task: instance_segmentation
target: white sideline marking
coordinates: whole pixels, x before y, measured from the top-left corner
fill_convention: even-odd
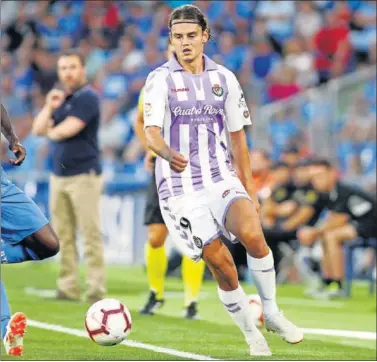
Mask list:
[[[304,333],[318,335],[323,335],[337,337],[346,337],[367,340],[376,340],[376,332],[355,331],[347,330],[325,329],[303,328],[301,328]]]
[[[120,343],[129,347],[150,350],[154,352],[166,354],[174,356],[179,357],[202,361],[202,360],[213,361],[218,360],[207,356],[202,355],[166,348],[142,343],[130,340],[126,340]],[[86,331],[77,329],[69,328],[58,325],[50,324],[32,320],[28,320],[28,325],[34,327],[47,330],[64,333],[70,335],[76,336],[78,337],[89,338]]]

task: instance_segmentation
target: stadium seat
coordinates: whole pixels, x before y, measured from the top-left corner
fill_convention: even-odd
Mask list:
[[[359,248],[374,248],[374,261],[376,261],[376,246],[377,240],[373,238],[366,240],[359,238],[351,242],[344,245],[345,259],[345,289],[347,297],[351,296],[352,281],[354,277],[353,259],[354,251]],[[374,268],[374,264],[373,262],[368,272],[369,290],[370,295],[373,295],[375,291],[376,283],[374,279],[373,272]]]

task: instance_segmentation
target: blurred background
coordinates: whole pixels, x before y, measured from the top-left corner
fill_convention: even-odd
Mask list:
[[[15,170],[7,163],[7,145],[2,138],[2,163],[10,178],[29,194],[48,216],[48,178],[50,166],[47,139],[30,135],[32,120],[44,104],[45,95],[57,81],[56,60],[61,51],[76,48],[85,56],[89,80],[101,96],[102,116],[99,136],[106,187],[103,199],[102,229],[108,263],[141,264],[146,236],[143,220],[146,187],[150,178],[143,165],[143,151],[134,134],[133,128],[139,92],[149,72],[165,62],[165,50],[168,33],[167,22],[173,7],[189,3],[197,4],[208,17],[215,40],[206,45],[206,54],[235,72],[245,92],[254,123],[247,131],[250,150],[261,149],[267,151],[272,161],[280,160],[289,152],[296,153],[299,158],[322,156],[331,159],[338,167],[342,178],[375,194],[376,187],[376,1],[341,1],[103,1],[66,0],[62,1],[2,1],[1,6],[1,98],[13,120],[16,130],[29,154],[22,168]]]

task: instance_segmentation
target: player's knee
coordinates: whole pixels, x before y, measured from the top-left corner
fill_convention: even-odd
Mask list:
[[[42,254],[43,259],[52,257],[58,254],[60,250],[60,245],[59,240],[56,235],[51,235],[48,239],[47,247],[45,249],[43,255]]]
[[[43,259],[51,257],[57,255],[60,250],[60,244],[59,239],[55,232],[49,224],[48,226],[43,233],[37,234],[37,241],[44,246],[42,255],[41,255]]]
[[[260,229],[260,231],[253,230],[250,228],[246,228],[240,231],[241,239],[241,240],[243,244],[248,251],[252,251],[252,254],[255,255],[259,254],[259,251],[263,254],[265,250],[265,241],[263,233]]]
[[[165,226],[163,225],[154,225],[149,227],[148,234],[148,241],[149,245],[153,248],[158,248],[163,246],[165,242],[165,240],[167,236],[167,230]]]
[[[153,248],[158,248],[163,246],[165,241],[165,239],[161,233],[151,232],[149,233],[148,234],[148,241],[149,245]]]

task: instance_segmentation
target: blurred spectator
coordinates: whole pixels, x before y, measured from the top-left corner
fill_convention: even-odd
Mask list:
[[[275,182],[275,180],[272,174],[271,169],[272,162],[270,156],[266,151],[260,149],[250,150],[250,160],[252,168],[253,180],[255,188],[258,198],[263,199],[270,197],[271,190]]]
[[[41,49],[34,50],[34,61],[32,65],[35,72],[35,81],[40,87],[43,93],[46,94],[55,84],[58,80],[56,70],[56,56],[52,53],[45,51]]]
[[[298,162],[301,158],[300,150],[299,150],[297,146],[293,145],[288,145],[281,153],[280,157],[282,161],[288,165],[290,167],[295,167]],[[294,132],[295,135],[299,134],[298,130],[294,128],[294,124],[291,125],[292,133]]]
[[[292,23],[294,15],[295,9],[294,2],[290,1],[272,1],[266,0],[258,3],[256,10],[256,14],[261,17],[265,18],[267,22],[267,26],[269,34],[277,41],[281,43],[287,39],[292,35],[293,31]]]
[[[136,49],[135,44],[132,38],[127,35],[125,35],[120,38],[119,45],[119,53],[123,58],[122,65],[122,69],[125,73],[130,74],[137,70],[140,66],[144,64],[144,55],[142,51],[138,49]]]
[[[63,36],[58,24],[58,18],[47,10],[36,26],[36,30],[39,36],[38,41],[39,47],[43,49],[48,52],[56,53],[60,51],[67,50],[72,47],[73,44],[72,39],[65,34]]]
[[[283,99],[288,98],[300,92],[301,88],[297,81],[297,73],[295,68],[286,64],[282,64],[277,68],[274,71],[269,80],[268,92],[268,96],[270,101],[278,101]]]
[[[219,63],[223,65],[235,73],[239,72],[241,68],[243,60],[242,57],[243,53],[234,51],[235,45],[235,37],[233,33],[229,32],[223,32],[221,37],[219,40],[219,54],[214,55],[214,60]]]
[[[346,23],[333,11],[326,12],[326,20],[325,24],[314,36],[315,64],[319,74],[319,79],[320,83],[326,82],[330,79],[339,75],[346,71],[349,65],[351,56],[349,40],[349,29]]]
[[[304,49],[302,41],[298,38],[292,38],[286,42],[284,48],[285,60],[285,64],[295,69],[297,76],[297,84],[302,88],[307,88],[313,86],[317,83],[317,74],[314,68],[314,58],[312,54]]]
[[[11,52],[17,50],[20,46],[27,38],[32,38],[34,42],[34,40],[37,35],[36,24],[35,20],[29,18],[26,12],[26,7],[23,6],[19,7],[17,2],[17,15],[13,22],[9,22],[9,26],[6,27],[4,33],[8,36],[8,41],[7,50]],[[13,2],[2,2],[2,7],[3,3],[12,4],[12,5],[16,2],[12,1]],[[3,12],[2,17],[3,19]]]
[[[302,37],[308,41],[310,41],[312,37],[320,28],[322,24],[322,19],[320,14],[316,10],[312,2],[310,1],[302,1],[296,2],[297,12],[295,18],[295,22],[296,34]]]
[[[30,113],[26,103],[19,97],[14,95],[15,83],[11,75],[3,75],[1,78],[1,96],[2,102],[9,113],[12,117],[13,124],[16,128],[25,122],[25,121],[30,120]],[[22,137],[19,130],[15,133],[17,133],[21,139]]]
[[[376,38],[376,1],[362,1],[359,7],[354,14],[353,19],[353,28],[350,39],[352,45],[356,51],[356,56],[360,62],[367,62],[368,60],[369,50],[371,46],[375,46]]]

